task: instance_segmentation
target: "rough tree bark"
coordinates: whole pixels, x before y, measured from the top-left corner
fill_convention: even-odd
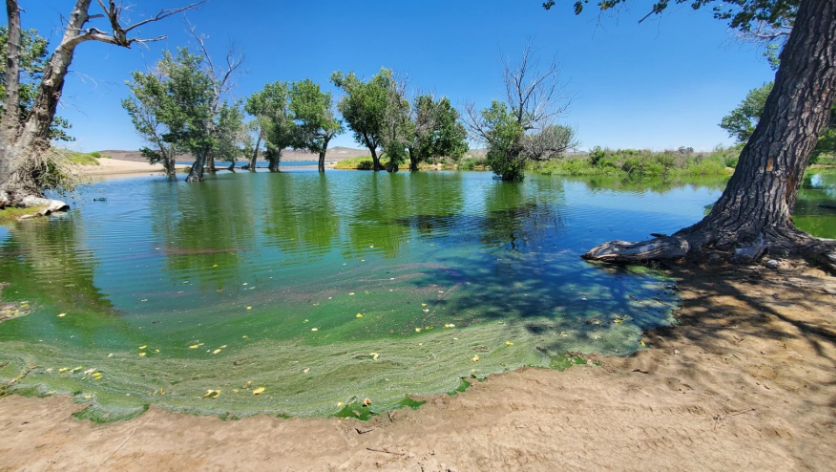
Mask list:
[[[325,160],[328,147],[331,138],[327,136],[323,136],[323,145],[319,153],[318,166],[318,172],[325,172]]]
[[[249,163],[249,172],[256,172],[256,165],[259,154],[259,150],[262,139],[260,133],[257,139],[256,144],[253,153],[250,158]]]
[[[56,109],[61,97],[65,78],[77,46],[87,41],[98,41],[130,49],[132,44],[160,40],[166,37],[148,39],[128,38],[128,33],[140,26],[166,18],[176,13],[197,7],[201,2],[177,9],[160,11],[157,15],[129,26],[124,26],[120,17],[122,9],[112,0],[98,2],[104,13],[91,16],[88,11],[93,0],[77,0],[71,14],[65,20],[67,25],[61,42],[52,54],[45,66],[34,102],[25,121],[20,123],[19,95],[20,73],[20,40],[21,32],[20,11],[17,0],[6,0],[9,34],[6,61],[6,95],[2,120],[0,124],[0,206],[29,206],[45,204],[55,209],[68,207],[63,202],[45,199],[43,193],[31,169],[50,148],[49,132]],[[109,35],[94,27],[84,28],[92,18],[106,17],[113,31]]]
[[[637,243],[613,241],[594,248],[582,256],[586,259],[616,262],[631,262],[682,257],[688,254],[716,250],[730,252],[733,260],[744,262],[757,260],[769,251],[796,253],[836,271],[836,241],[817,239],[797,229],[791,219],[791,213],[812,151],[829,117],[830,107],[836,97],[836,0],[806,0],[801,3],[792,32],[781,55],[781,63],[774,86],[755,131],[741,153],[738,165],[723,194],[703,220],[670,236]]]

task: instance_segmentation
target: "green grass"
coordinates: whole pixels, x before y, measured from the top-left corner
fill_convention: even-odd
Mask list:
[[[737,163],[738,151],[734,149],[718,149],[711,153],[699,153],[672,151],[656,152],[645,150],[614,150],[595,148],[587,156],[558,159],[542,163],[535,163],[530,170],[543,175],[567,175],[571,176],[602,175],[641,177],[650,176],[711,176],[730,175]]]
[[[95,156],[91,154],[87,154],[73,151],[67,151],[67,160],[74,164],[87,166],[90,165],[100,165]]]
[[[371,156],[361,156],[358,157],[347,159],[340,161],[335,164],[335,169],[350,170],[373,170],[373,161]],[[385,157],[380,160],[381,167],[385,167],[388,161]]]
[[[0,221],[11,221],[15,220],[20,217],[25,215],[34,214],[46,207],[42,206],[40,207],[29,207],[25,208],[11,207],[0,210]]]

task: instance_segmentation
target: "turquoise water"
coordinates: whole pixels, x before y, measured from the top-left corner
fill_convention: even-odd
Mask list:
[[[67,216],[0,226],[0,281],[12,284],[3,291],[3,301],[18,303],[27,315],[0,323],[0,374],[6,380],[25,374],[14,388],[25,394],[69,393],[92,405],[83,415],[100,421],[137,415],[153,403],[170,410],[239,416],[260,413],[307,416],[336,414],[343,406],[369,397],[377,408],[396,407],[409,395],[453,391],[463,378],[480,377],[526,365],[557,367],[566,365],[566,353],[628,354],[639,348],[642,331],[669,323],[677,300],[668,280],[649,268],[588,265],[578,256],[594,245],[615,238],[638,241],[653,232],[668,233],[698,221],[725,185],[722,178],[667,182],[530,176],[523,184],[502,183],[481,172],[374,173],[345,171],[219,174],[193,185],[154,176],[101,181],[79,192]]]

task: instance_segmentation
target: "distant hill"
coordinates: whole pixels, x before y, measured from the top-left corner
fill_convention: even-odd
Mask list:
[[[369,155],[368,150],[356,149],[338,146],[328,150],[326,157],[326,161],[339,161],[356,157]],[[147,160],[139,151],[117,150],[103,150],[99,152],[103,155],[107,155],[114,159],[138,162],[146,162]],[[309,152],[287,149],[282,152],[282,161],[314,161],[318,160],[318,155]],[[178,161],[190,161],[194,158],[187,154],[178,156]],[[244,162],[244,159],[239,159],[239,162]],[[264,160],[260,156],[260,161]]]

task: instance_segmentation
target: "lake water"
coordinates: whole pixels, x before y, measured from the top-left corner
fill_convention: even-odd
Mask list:
[[[678,298],[667,279],[645,267],[618,267],[585,263],[578,256],[593,246],[610,239],[643,240],[652,232],[669,233],[699,220],[720,194],[725,180],[715,178],[674,181],[530,176],[523,184],[501,183],[485,172],[300,172],[219,174],[193,185],[154,176],[102,181],[80,191],[67,216],[0,226],[0,282],[12,283],[3,292],[3,300],[24,303],[32,314],[0,323],[0,376],[7,381],[25,372],[15,388],[23,394],[69,393],[92,405],[79,416],[105,421],[135,416],[152,404],[176,411],[238,416],[260,413],[307,416],[342,414],[368,397],[377,409],[401,406],[407,395],[454,391],[467,380],[527,365],[562,368],[578,361],[564,353],[628,354],[638,349],[642,331],[669,323]],[[833,238],[836,211],[817,206],[823,200],[833,201],[833,175],[808,177],[796,219],[801,227]]]

